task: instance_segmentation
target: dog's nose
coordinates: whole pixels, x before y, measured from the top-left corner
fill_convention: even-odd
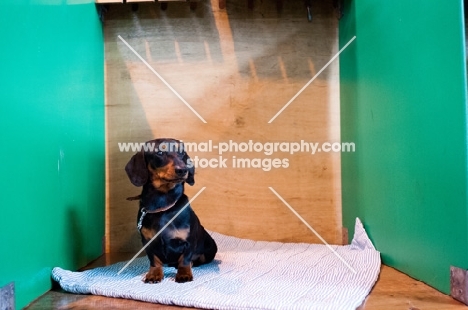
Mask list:
[[[186,175],[184,174],[186,174],[188,170],[184,168],[185,169],[175,169],[175,174],[176,172],[177,176],[181,176],[182,177]]]

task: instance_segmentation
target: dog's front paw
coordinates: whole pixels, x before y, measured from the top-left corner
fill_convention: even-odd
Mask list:
[[[179,267],[175,278],[175,281],[179,283],[183,283],[188,282],[193,280],[193,277],[191,267]]]
[[[148,273],[146,275],[144,281],[146,283],[157,283],[161,282],[164,277],[163,270],[161,267],[150,267],[150,269]]]

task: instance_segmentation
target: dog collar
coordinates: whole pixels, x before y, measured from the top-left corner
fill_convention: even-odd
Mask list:
[[[141,212],[142,212],[139,220],[137,226],[138,230],[141,231],[142,225],[143,220],[147,212],[146,213],[146,209],[142,208]]]
[[[175,204],[175,203],[171,205],[164,208],[159,209],[155,211],[152,211],[150,212],[144,208],[141,209],[142,214],[141,215],[138,222],[137,227],[139,231],[141,231],[142,225],[143,220],[146,215],[146,214],[150,213],[150,214],[154,213],[158,213],[166,211],[173,207]]]

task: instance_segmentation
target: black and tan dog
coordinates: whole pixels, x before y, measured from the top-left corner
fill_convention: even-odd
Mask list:
[[[143,244],[147,244],[181,209],[185,208],[155,239],[146,249],[146,253],[150,261],[150,268],[143,282],[154,283],[161,282],[164,276],[162,268],[164,264],[177,268],[175,282],[185,282],[193,280],[191,267],[211,262],[214,258],[217,251],[216,243],[204,229],[195,213],[190,207],[188,198],[184,193],[184,183],[194,184],[194,175],[195,169],[183,147],[183,143],[174,139],[158,139],[146,142],[147,150],[136,153],[127,164],[125,169],[131,182],[136,186],[143,186],[141,195],[133,198],[139,199],[140,205],[137,220]]]

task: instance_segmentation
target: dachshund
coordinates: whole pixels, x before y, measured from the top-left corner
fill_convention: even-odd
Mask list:
[[[182,283],[194,280],[191,267],[209,263],[214,259],[217,252],[217,245],[201,224],[194,211],[190,207],[188,198],[184,193],[184,184],[194,185],[195,166],[185,151],[183,143],[178,140],[165,138],[152,140],[145,143],[144,149],[135,154],[126,165],[125,170],[132,184],[138,187],[143,186],[141,194],[128,200],[139,200],[140,205],[137,218],[137,223],[143,245],[147,244],[156,234],[160,233],[145,250],[150,263],[150,268],[144,279],[144,283],[158,283],[164,279],[163,265],[177,268],[175,282]],[[171,222],[172,218],[180,211],[182,212]]]

